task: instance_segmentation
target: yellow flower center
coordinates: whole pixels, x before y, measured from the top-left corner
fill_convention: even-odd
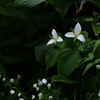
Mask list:
[[[79,34],[78,33],[74,33],[74,34],[76,38]]]

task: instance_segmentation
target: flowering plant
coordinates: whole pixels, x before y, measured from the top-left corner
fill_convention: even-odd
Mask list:
[[[50,43],[51,40],[46,44],[50,47],[47,52],[46,55],[46,62],[47,66],[46,71],[47,71],[53,68],[53,67],[57,67],[57,74],[53,75],[52,77],[52,81],[55,82],[59,82],[73,84],[81,83],[79,84],[83,86],[81,87],[80,85],[80,88],[84,87],[85,81],[84,79],[86,79],[87,75],[90,75],[91,71],[91,69],[94,69],[95,72],[92,73],[95,76],[90,76],[91,77],[95,77],[90,81],[94,81],[93,85],[100,84],[99,78],[100,56],[99,54],[100,50],[100,44],[99,35],[99,31],[97,32],[98,31],[94,28],[97,27],[95,23],[97,22],[93,21],[99,16],[97,14],[96,17],[91,19],[88,18],[84,19],[85,23],[88,21],[91,21],[92,27],[94,31],[94,34],[96,34],[97,39],[93,39],[88,36],[88,32],[86,31],[82,31],[82,28],[79,22],[76,24],[74,29],[71,29],[72,32],[69,32],[65,33],[65,37],[62,39],[60,36],[61,40],[62,41],[55,41],[55,43],[53,42]],[[93,96],[95,99],[99,97],[95,96],[96,92],[99,91],[97,87],[94,92],[95,94],[91,94],[93,95],[92,96],[88,98],[90,98]],[[83,89],[81,96],[85,95],[82,93],[86,90]],[[80,82],[83,80],[84,80],[84,83]],[[74,91],[78,92],[77,90]],[[90,83],[87,84],[90,85]],[[86,97],[87,99],[88,97],[88,96]],[[49,42],[50,44],[48,45]],[[55,44],[52,44],[53,43]]]

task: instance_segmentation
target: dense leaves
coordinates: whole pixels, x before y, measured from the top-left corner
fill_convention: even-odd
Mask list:
[[[39,78],[47,77],[52,78],[52,82],[59,87],[56,88],[63,88],[62,97],[64,94],[65,99],[58,98],[57,100],[95,100],[100,99],[97,96],[100,86],[100,81],[99,74],[100,76],[99,68],[100,67],[96,68],[100,63],[100,25],[100,0],[0,0],[0,73],[3,73],[6,77],[10,77],[14,76],[18,74],[23,74],[23,79],[21,82],[21,90],[26,91],[29,89],[29,85]],[[80,23],[82,30],[81,34],[85,37],[85,42],[77,40],[77,33],[75,38],[64,37],[65,33],[72,31],[76,23]],[[56,29],[58,33],[63,39],[63,43],[57,43],[47,46],[47,43],[50,38],[49,37],[52,29]],[[0,88],[0,98],[12,100],[4,96],[1,90],[2,86]],[[28,93],[33,93],[30,88]],[[60,83],[61,85],[57,84],[56,83]],[[62,84],[64,84],[64,88]],[[6,91],[7,93],[10,91]]]
[[[80,60],[80,56],[79,51],[75,50],[66,49],[62,50],[61,50],[59,54],[57,59],[58,69],[58,73],[61,75],[67,76],[71,74],[77,67],[78,69],[78,64]]]

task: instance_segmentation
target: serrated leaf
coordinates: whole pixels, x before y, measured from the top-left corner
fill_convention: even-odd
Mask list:
[[[54,75],[52,78],[52,82],[60,82],[73,84],[71,83],[78,83],[65,77],[64,76]]]
[[[50,48],[46,54],[46,58],[45,58],[47,66],[46,68],[46,72],[49,68],[53,67],[53,66],[56,62],[57,55],[58,53],[58,49],[56,48],[52,48],[51,50]]]
[[[83,76],[94,64],[95,63],[91,63],[87,64],[82,75]]]
[[[57,58],[57,63],[58,67],[57,65],[58,71],[58,73],[63,76],[69,76],[78,66],[80,59],[80,55],[78,50],[76,50],[64,49],[60,51]]]

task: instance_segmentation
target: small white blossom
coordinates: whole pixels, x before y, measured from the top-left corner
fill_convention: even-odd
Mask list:
[[[48,96],[49,100],[53,99],[53,96],[49,96],[49,98]]]
[[[23,98],[19,98],[19,100],[25,100]]]
[[[35,99],[35,95],[32,95],[32,100]]]
[[[49,82],[47,85],[48,89],[50,89],[51,88],[51,84]]]
[[[33,87],[36,88],[37,88],[37,84],[33,84]]]
[[[21,93],[18,93],[18,97],[22,96],[21,95]]]
[[[2,75],[0,73],[0,79]]]
[[[99,89],[98,97],[100,97],[100,91]]]
[[[39,98],[40,99],[41,99],[43,95],[44,94],[40,93],[38,94]]]
[[[65,37],[72,37],[76,38],[82,42],[85,42],[85,39],[83,35],[81,33],[80,35],[81,29],[81,27],[79,23],[77,23],[74,29],[74,32],[67,32],[65,35]]]
[[[16,77],[20,79],[21,76],[20,75],[16,75],[18,76]]]
[[[50,39],[47,44],[47,45],[52,44],[58,42],[62,42],[64,40],[59,36],[58,35],[55,29],[53,29],[52,32],[52,37],[53,35],[52,39]]]
[[[47,83],[47,81],[44,77],[42,80],[42,83],[46,85]]]
[[[6,80],[5,76],[2,80],[4,82]]]
[[[10,82],[13,83],[14,81],[13,77],[12,79],[11,77]]]
[[[36,87],[36,91],[39,91],[39,87]]]
[[[42,82],[39,78],[38,80],[38,85],[41,86],[42,84]]]
[[[15,94],[15,92],[16,91],[12,90],[10,92],[11,95]]]
[[[99,64],[95,66],[97,67],[95,68],[100,69],[100,65]]]

